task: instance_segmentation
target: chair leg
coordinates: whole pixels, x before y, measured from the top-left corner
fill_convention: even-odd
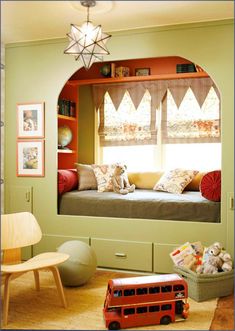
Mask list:
[[[67,305],[64,293],[63,287],[60,276],[58,268],[55,266],[48,268],[52,271],[56,285],[58,293],[62,302],[62,304],[66,309]]]
[[[10,282],[12,274],[8,274],[5,276],[4,289],[4,294],[3,311],[3,325],[6,326],[8,322],[8,316],[9,306],[10,288]]]
[[[35,285],[36,291],[40,291],[40,286],[39,275],[39,271],[37,270],[33,270],[35,282]]]

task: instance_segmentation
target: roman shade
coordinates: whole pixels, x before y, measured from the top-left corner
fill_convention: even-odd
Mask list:
[[[169,90],[178,108],[179,108],[189,88],[191,89],[200,107],[202,106],[212,86],[220,99],[219,91],[211,78],[207,77],[202,78],[168,79],[164,80],[162,79],[151,81],[102,84],[93,85],[93,95],[95,108],[99,111],[99,133],[101,146],[117,146],[130,145],[157,144],[157,128],[159,123],[156,123],[156,112],[163,100]],[[118,108],[126,96],[130,98],[133,104],[131,111],[128,107],[126,116],[120,116],[123,111],[123,107]],[[113,114],[105,112],[105,101],[107,93],[116,111]],[[168,127],[167,111],[163,108],[163,129]],[[213,123],[207,123],[207,125],[215,127],[219,126],[219,115],[212,119]],[[169,138],[166,133],[163,137],[163,142],[167,143]],[[197,124],[199,129],[205,124],[200,122],[200,118]],[[219,138],[217,132],[216,136],[211,137],[209,133],[207,138]]]

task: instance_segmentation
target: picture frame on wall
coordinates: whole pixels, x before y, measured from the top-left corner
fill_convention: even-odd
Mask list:
[[[43,177],[44,175],[44,140],[18,140],[17,143],[17,176],[28,177]]]
[[[38,103],[31,103],[17,104],[17,126],[18,138],[44,138],[44,102],[40,102]]]
[[[150,75],[150,68],[136,68],[135,71],[135,76],[146,76]]]

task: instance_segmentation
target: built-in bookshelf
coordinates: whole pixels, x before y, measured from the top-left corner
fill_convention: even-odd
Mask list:
[[[67,126],[71,130],[72,134],[72,139],[70,143],[64,148],[57,148],[58,162],[58,169],[64,169],[75,168],[74,163],[76,163],[78,159],[78,87],[65,84],[65,85],[60,94],[58,101],[57,113],[58,127]]]

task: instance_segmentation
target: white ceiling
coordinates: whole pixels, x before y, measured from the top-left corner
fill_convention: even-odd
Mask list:
[[[149,27],[196,22],[208,21],[224,19],[229,19],[234,17],[234,1],[97,1],[97,5],[90,9],[90,20],[95,24],[101,24],[104,32],[109,32],[132,29],[143,27]],[[6,1],[1,1],[1,39],[3,43],[6,43],[57,38],[64,38],[69,31],[71,23],[79,25],[86,20],[86,9],[80,5],[80,1]]]

